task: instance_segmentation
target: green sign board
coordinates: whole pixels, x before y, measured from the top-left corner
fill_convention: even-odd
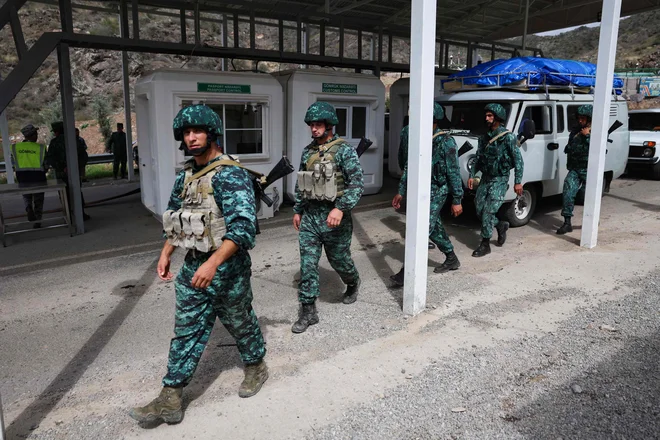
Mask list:
[[[244,94],[251,94],[251,86],[249,85],[228,84],[210,83],[197,83],[197,91],[200,92],[225,93]]]
[[[353,94],[357,94],[357,84],[348,84],[326,83],[322,83],[322,93],[332,93]]]

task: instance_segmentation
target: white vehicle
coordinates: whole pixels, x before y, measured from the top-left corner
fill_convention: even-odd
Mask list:
[[[628,169],[649,170],[655,180],[660,180],[660,109],[645,109],[643,110],[630,110],[629,116],[630,144],[628,162]]]
[[[577,124],[576,117],[577,108],[584,104],[593,104],[593,95],[566,93],[534,93],[496,89],[481,90],[473,88],[443,95],[435,99],[445,108],[446,119],[440,128],[451,128],[458,146],[461,175],[466,187],[470,169],[475,160],[479,137],[485,133],[484,108],[488,103],[499,103],[505,108],[507,115],[504,127],[519,136],[523,131],[523,121],[530,120],[534,124],[526,124],[528,129],[533,128],[530,138],[522,141],[521,151],[524,162],[523,186],[524,194],[518,198],[513,191],[515,173],[511,172],[509,187],[501,213],[514,226],[522,226],[529,222],[540,198],[562,193],[564,180],[567,174],[566,164],[567,158],[563,151],[569,140],[571,129]],[[611,124],[617,120],[624,124],[611,134],[606,157],[604,188],[608,188],[611,180],[623,174],[628,158],[629,133],[627,103],[623,98],[613,95],[609,111]]]

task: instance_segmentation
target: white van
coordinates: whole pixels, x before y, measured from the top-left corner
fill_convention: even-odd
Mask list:
[[[654,180],[660,180],[660,109],[632,110],[629,113],[630,144],[628,162],[628,168],[632,170],[649,170]]]
[[[499,103],[506,109],[507,119],[504,124],[506,128],[516,134],[521,133],[523,120],[528,119],[534,122],[535,135],[520,146],[524,163],[523,185],[524,194],[517,198],[513,190],[514,176],[512,171],[502,213],[512,226],[522,226],[529,222],[540,198],[562,193],[564,180],[567,173],[566,164],[567,158],[563,151],[568,142],[571,130],[576,124],[576,109],[583,104],[593,104],[593,95],[568,93],[532,93],[499,89],[480,90],[475,88],[446,94],[435,99],[445,108],[446,118],[441,128],[451,128],[458,146],[461,175],[466,187],[470,169],[475,160],[479,137],[485,133],[484,108],[488,103]],[[624,124],[611,134],[606,157],[604,188],[608,188],[611,180],[623,174],[628,158],[629,135],[627,102],[614,94],[609,109],[610,125],[617,120]]]

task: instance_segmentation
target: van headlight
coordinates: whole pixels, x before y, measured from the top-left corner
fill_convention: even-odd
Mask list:
[[[476,162],[476,156],[472,156],[467,162],[467,167],[468,171],[471,171],[473,167]]]

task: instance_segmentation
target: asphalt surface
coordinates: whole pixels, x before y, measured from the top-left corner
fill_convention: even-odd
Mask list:
[[[401,267],[405,217],[386,207],[390,194],[366,199],[356,213],[352,252],[364,283],[357,303],[347,306],[340,303],[344,287],[323,258],[321,268],[322,292],[319,302],[320,323],[299,336],[289,332],[297,312],[295,277],[298,267],[297,237],[287,212],[265,223],[252,256],[254,303],[267,343],[270,378],[258,395],[246,400],[235,395],[243,375],[239,357],[230,335],[218,324],[192,382],[185,390],[186,418],[178,425],[139,426],[126,415],[129,407],[146,403],[158,394],[172,332],[174,304],[172,284],[157,281],[155,266],[161,244],[160,227],[134,195],[90,208],[89,234],[73,238],[53,230],[21,236],[0,254],[0,387],[8,439],[171,438],[306,439],[659,438],[660,376],[658,366],[660,319],[660,276],[656,262],[660,254],[660,182],[629,178],[616,180],[604,199],[598,247],[590,251],[579,246],[581,207],[576,208],[575,233],[559,237],[553,231],[561,224],[559,199],[545,199],[529,226],[510,230],[508,244],[479,260],[469,256],[479,241],[477,219],[466,204],[466,215],[445,222],[463,267],[445,276],[431,272],[444,259],[437,250],[429,252],[427,311],[410,319],[401,313],[402,290],[389,288],[389,276]],[[176,252],[172,269],[180,267],[183,255]]]

